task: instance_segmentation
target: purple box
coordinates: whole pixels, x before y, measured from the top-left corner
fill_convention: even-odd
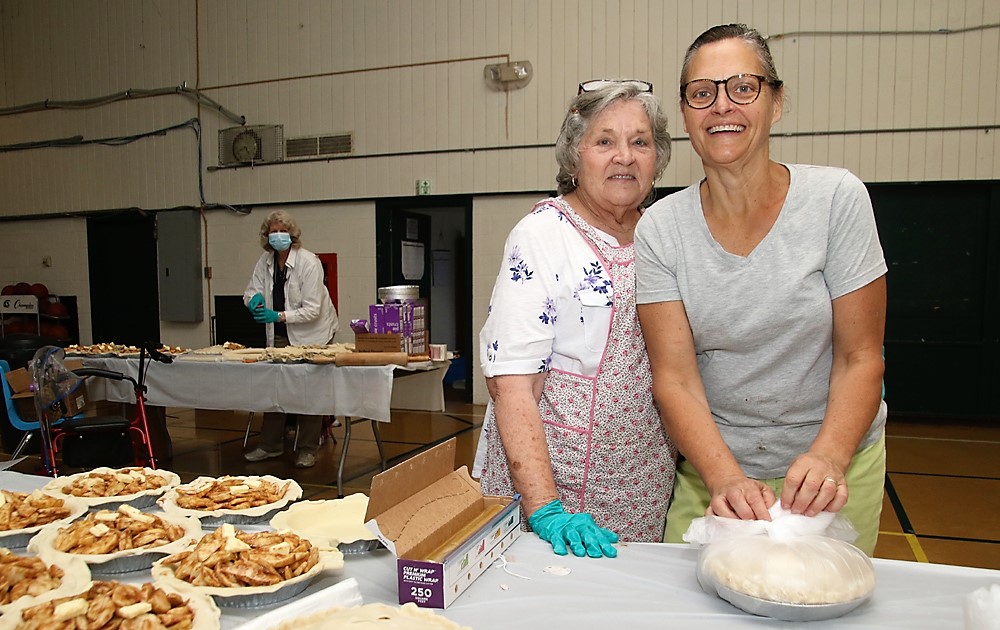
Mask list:
[[[397,333],[403,333],[403,324],[407,317],[408,304],[374,304],[369,307],[369,317],[371,324],[371,332],[376,334]]]
[[[520,510],[518,501],[504,509],[493,521],[470,537],[467,542],[441,562],[397,558],[398,603],[402,604],[410,602],[424,608],[446,608],[481,575],[492,566],[520,534]]]

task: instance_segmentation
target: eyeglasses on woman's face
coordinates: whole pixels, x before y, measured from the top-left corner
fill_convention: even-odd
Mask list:
[[[696,109],[705,109],[713,105],[717,99],[720,85],[724,85],[727,96],[731,102],[740,105],[748,105],[757,100],[764,84],[772,83],[762,76],[753,74],[738,74],[723,80],[703,79],[696,79],[681,85],[681,97],[689,107]]]
[[[634,88],[639,92],[652,92],[653,88],[652,83],[640,80],[630,79],[621,80],[605,79],[596,79],[579,83],[578,94],[579,95],[585,92],[590,92],[611,86],[626,86]]]

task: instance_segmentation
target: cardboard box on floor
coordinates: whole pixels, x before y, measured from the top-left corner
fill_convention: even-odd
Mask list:
[[[37,420],[33,399],[34,393],[31,389],[32,381],[32,375],[24,368],[9,371],[6,375],[12,394],[12,398],[23,420]],[[73,416],[81,412],[87,405],[85,387],[81,387],[71,393],[62,401],[60,413],[65,417]],[[72,370],[83,367],[82,361],[78,359],[66,359],[63,364],[67,369]]]
[[[5,375],[13,397],[26,394],[31,396],[30,388],[32,381],[31,376],[24,367],[9,371]]]
[[[455,471],[456,440],[454,438],[373,477],[365,524],[397,558],[398,600],[400,604],[412,602],[421,607],[446,608],[477,578],[488,569],[521,533],[519,498],[483,496],[479,484],[470,477],[465,466]]]

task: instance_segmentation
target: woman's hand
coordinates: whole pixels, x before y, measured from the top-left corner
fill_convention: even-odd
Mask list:
[[[768,510],[775,502],[776,498],[770,487],[759,481],[742,476],[732,476],[717,482],[712,490],[712,497],[705,514],[747,520],[771,520]]]
[[[264,324],[271,324],[280,322],[281,318],[279,312],[267,308],[263,308],[254,313],[254,318],[256,322]]]
[[[570,550],[576,556],[598,558],[603,556],[615,558],[618,550],[612,545],[620,540],[616,532],[597,526],[591,514],[585,513],[570,514],[565,512],[561,501],[553,500],[534,512],[529,518],[529,524],[539,537],[549,542],[557,555],[567,555]]]
[[[264,296],[259,292],[252,296],[247,305],[248,310],[253,314],[256,314],[257,310],[265,307],[265,303]]]
[[[830,458],[814,452],[807,452],[796,458],[787,472],[781,496],[782,506],[789,509],[794,513],[813,517],[822,511],[837,512],[843,508],[849,498],[844,468]]]

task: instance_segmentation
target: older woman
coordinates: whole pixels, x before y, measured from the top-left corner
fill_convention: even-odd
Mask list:
[[[781,117],[784,93],[766,42],[757,31],[743,25],[725,25],[706,30],[688,49],[681,72],[681,106],[685,128],[704,167],[706,179],[657,203],[644,216],[636,230],[637,303],[653,372],[654,392],[668,430],[684,458],[680,466],[666,533],[667,542],[678,542],[692,519],[706,513],[743,519],[766,519],[778,495],[784,508],[808,515],[843,510],[859,531],[858,547],[872,554],[876,541],[885,469],[884,430],[886,407],[880,396],[883,361],[881,353],[886,306],[885,264],[867,191],[860,180],[844,169],[778,163],[769,158],[769,130]]]
[[[270,348],[292,345],[328,344],[338,329],[337,314],[324,282],[322,266],[317,256],[301,246],[301,231],[294,219],[285,211],[277,210],[269,214],[262,223],[259,234],[260,242],[264,252],[256,263],[251,279],[244,293],[244,302],[257,322],[265,325],[267,344]],[[265,413],[258,447],[244,455],[246,460],[254,462],[283,455],[285,414]],[[315,465],[315,454],[319,447],[322,419],[318,416],[301,416],[298,421],[298,454],[295,466],[305,468]]]
[[[615,556],[615,540],[659,541],[673,484],[674,453],[653,403],[647,356],[635,312],[632,240],[643,207],[653,198],[653,184],[669,162],[670,143],[665,116],[649,84],[641,81],[594,81],[582,84],[565,117],[556,146],[558,197],[542,200],[515,227],[506,241],[504,260],[492,294],[490,314],[480,336],[482,364],[491,398],[481,444],[486,460],[480,475],[485,494],[522,494],[522,508],[531,528],[560,554]]]

